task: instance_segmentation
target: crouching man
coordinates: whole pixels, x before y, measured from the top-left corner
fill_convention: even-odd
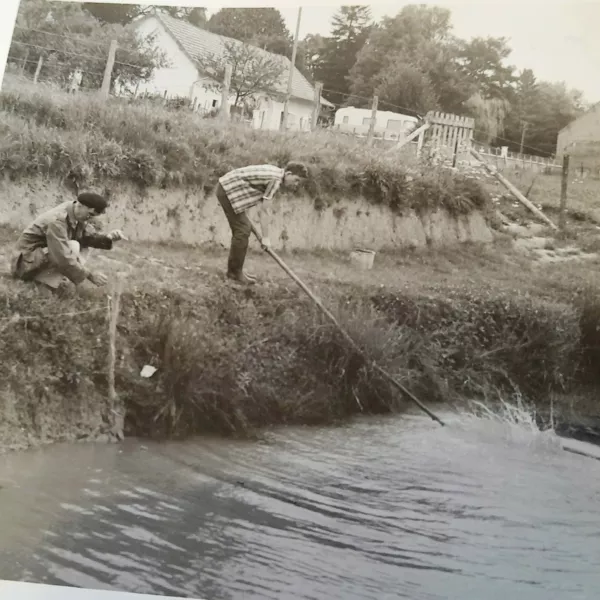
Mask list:
[[[216,191],[216,196],[224,211],[232,232],[232,237],[226,275],[237,282],[245,284],[255,283],[256,279],[243,271],[251,230],[251,223],[245,211],[260,204],[260,227],[263,248],[270,247],[269,232],[270,212],[264,201],[270,202],[279,189],[296,189],[301,181],[307,179],[309,175],[307,167],[301,162],[289,162],[284,169],[269,164],[248,166],[232,170],[220,178]]]
[[[107,207],[107,200],[101,195],[89,192],[79,194],[76,201],[67,201],[47,211],[36,218],[23,232],[18,239],[11,261],[11,271],[13,276],[21,280],[37,282],[55,290],[67,279],[77,286],[86,280],[97,286],[105,285],[108,281],[104,274],[85,268],[85,253],[87,248],[111,249],[114,242],[124,238],[122,233],[117,230],[105,235],[88,232],[87,227],[89,219],[103,214]]]

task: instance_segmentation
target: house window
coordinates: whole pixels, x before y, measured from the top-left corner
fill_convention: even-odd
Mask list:
[[[302,116],[299,121],[299,128],[302,129],[303,129],[304,122],[304,118]]]
[[[217,101],[215,98],[212,102],[212,108],[215,108],[217,105]]]
[[[371,123],[371,118],[369,117],[365,117],[364,119],[363,117],[362,124],[364,126],[369,126]]]
[[[348,124],[349,122],[349,116],[344,116],[343,119],[343,124]]]
[[[393,120],[391,119],[387,121],[386,129],[394,131],[400,131],[402,130],[404,125],[404,121],[400,120]]]

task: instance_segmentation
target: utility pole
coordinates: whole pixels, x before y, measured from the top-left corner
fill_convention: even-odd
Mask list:
[[[526,131],[528,127],[528,123],[526,121],[522,121],[522,133],[520,145],[520,154],[523,155],[525,137]]]
[[[287,93],[284,105],[283,117],[281,124],[281,130],[286,131],[287,126],[289,103],[292,91],[293,76],[295,67],[296,58],[300,25],[302,8],[299,7],[295,34],[291,62],[291,66],[288,81]]]
[[[367,138],[367,145],[371,145],[373,142],[373,138],[375,129],[377,112],[378,108],[378,95],[374,95],[372,102],[372,111],[371,116]]]

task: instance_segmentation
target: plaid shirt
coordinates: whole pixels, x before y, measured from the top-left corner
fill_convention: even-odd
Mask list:
[[[219,179],[220,183],[236,214],[243,212],[266,199],[270,200],[278,190],[283,180],[285,170],[269,164],[264,165],[253,165],[236,169],[231,171]]]

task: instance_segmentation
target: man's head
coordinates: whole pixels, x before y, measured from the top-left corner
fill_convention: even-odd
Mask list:
[[[283,187],[290,189],[296,189],[301,182],[309,178],[309,171],[304,163],[292,161],[287,164],[284,169],[285,173],[283,181]]]
[[[92,192],[84,192],[78,195],[74,210],[75,216],[76,219],[81,222],[85,222],[92,218],[100,215],[104,213],[108,204],[107,200],[102,195]]]

